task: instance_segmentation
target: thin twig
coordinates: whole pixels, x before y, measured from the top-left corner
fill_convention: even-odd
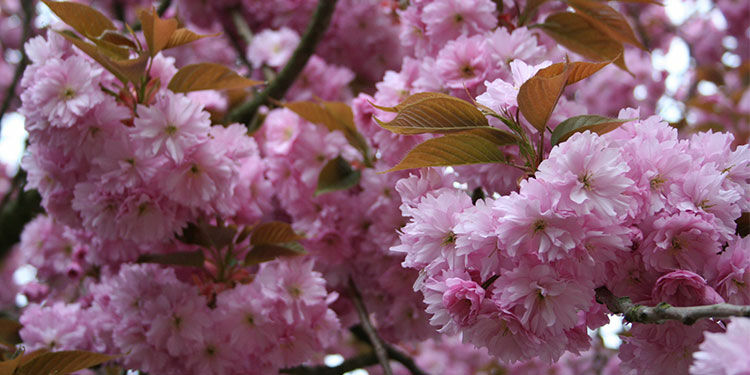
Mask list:
[[[309,59],[313,54],[318,43],[326,32],[336,5],[336,0],[319,0],[318,5],[307,28],[298,45],[287,63],[275,79],[261,92],[251,100],[241,105],[231,112],[228,117],[230,122],[242,122],[249,126],[260,106],[268,103],[270,99],[281,100],[303,70]]]
[[[624,315],[625,319],[630,322],[651,324],[656,323],[661,323],[666,320],[676,320],[688,325],[695,323],[698,319],[709,318],[750,317],[750,306],[746,306],[726,304],[719,304],[683,307],[675,307],[663,302],[653,307],[634,304],[628,297],[617,297],[605,287],[600,287],[596,289],[596,301],[606,305],[611,312]]]
[[[362,327],[365,332],[383,370],[385,375],[392,375],[392,371],[390,366],[388,353],[383,343],[369,319],[369,315],[364,304],[360,293],[351,276],[349,279],[349,287],[351,294],[352,300],[358,313]]]
[[[235,50],[238,58],[242,64],[252,71],[253,67],[251,63],[247,58],[246,53],[246,48],[250,42],[243,34],[241,23],[244,23],[242,16],[236,9],[231,9],[231,20],[225,17],[222,17],[222,25],[224,33],[232,46]],[[246,23],[244,26],[247,27]]]
[[[23,47],[26,41],[31,37],[32,31],[32,21],[35,16],[34,1],[21,1],[22,5],[23,19],[23,26],[22,39],[20,44],[21,48],[22,57],[15,69],[14,75],[10,85],[7,89],[5,97],[0,108],[0,130],[2,129],[2,125],[1,121],[5,114],[8,110],[16,97],[15,92],[25,69],[28,63],[28,57]]]
[[[279,370],[279,373],[297,375],[341,375],[348,372],[377,364],[378,362],[377,358],[374,352],[369,352],[346,360],[338,366],[333,367],[323,366],[325,365],[308,367],[309,366],[298,366]]]

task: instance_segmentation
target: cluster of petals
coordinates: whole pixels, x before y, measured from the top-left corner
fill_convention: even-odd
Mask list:
[[[410,221],[401,229],[400,242],[390,250],[407,255],[402,265],[421,271],[414,290],[421,290],[433,325],[442,332],[461,333],[464,341],[486,349],[504,361],[512,362],[536,357],[555,362],[564,352],[581,353],[590,346],[585,328],[595,328],[606,322],[601,305],[595,302],[594,289],[605,285],[621,296],[627,296],[637,303],[689,306],[730,302],[746,303],[750,251],[747,240],[735,235],[736,221],[746,201],[747,145],[732,148],[731,135],[720,133],[699,134],[688,140],[678,140],[676,131],[655,117],[631,121],[603,137],[585,130],[553,148],[533,177],[520,182],[517,192],[473,202],[466,191],[430,183],[437,171],[423,171],[396,184],[405,203],[401,211]],[[708,321],[690,327],[677,324],[649,327],[635,323],[621,353],[624,370],[661,372],[653,363],[671,363],[668,353],[694,351],[702,340],[704,331],[721,331],[721,325]],[[684,373],[691,362],[682,356],[677,362]],[[660,152],[638,152],[640,143]],[[624,110],[621,117],[634,118],[638,111]],[[641,361],[647,350],[654,361]],[[689,338],[681,341],[670,338],[678,334]]]
[[[327,293],[322,275],[312,270],[313,261],[297,259],[288,261],[276,261],[262,265],[254,282],[243,284],[219,294],[214,307],[209,307],[207,300],[190,281],[182,280],[173,270],[154,265],[123,265],[117,273],[103,277],[101,282],[90,286],[90,294],[79,303],[66,304],[62,302],[28,307],[21,318],[24,328],[20,335],[29,349],[80,350],[114,353],[129,353],[123,359],[123,365],[161,374],[268,374],[281,368],[297,365],[338,340],[339,320],[328,306],[338,296]]]

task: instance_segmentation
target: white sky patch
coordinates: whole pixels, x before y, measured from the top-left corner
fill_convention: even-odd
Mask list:
[[[609,315],[610,322],[606,325],[600,328],[600,332],[605,346],[609,348],[616,349],[622,344],[622,340],[620,339],[619,334],[623,329],[623,318],[618,315]]]
[[[353,371],[345,373],[344,375],[369,375],[369,372],[363,369],[358,369]]]
[[[324,359],[324,364],[329,367],[334,367],[338,366],[344,362],[344,357],[339,354],[330,354],[332,355],[327,355]]]
[[[28,135],[24,128],[24,118],[20,114],[13,112],[5,115],[2,120],[2,131],[0,131],[0,162],[4,163],[8,168],[8,173],[11,177],[16,173],[22,156],[26,139]]]

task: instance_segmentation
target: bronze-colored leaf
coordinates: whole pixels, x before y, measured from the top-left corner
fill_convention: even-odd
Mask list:
[[[335,191],[348,189],[358,184],[361,176],[361,172],[357,170],[353,170],[348,162],[340,156],[339,156],[326,163],[319,175],[317,185],[315,192],[315,196]]]
[[[614,60],[614,64],[626,71],[628,70],[623,57],[624,48],[622,44],[597,29],[583,17],[578,14],[567,12],[562,12],[550,15],[546,18],[544,23],[540,25],[543,31],[563,46],[572,51],[588,59],[596,61],[610,61]]]
[[[127,36],[120,33],[116,31],[110,30],[105,30],[101,36],[96,39],[102,40],[115,45],[122,47],[128,48],[132,50],[138,50],[137,44],[131,39]]]
[[[397,106],[390,109],[398,111],[396,118],[389,122],[385,123],[374,117],[381,127],[398,134],[445,133],[480,128],[489,128],[488,122],[484,114],[471,103],[445,94],[435,93],[420,93],[410,97]],[[376,107],[381,109],[389,107]]]
[[[539,71],[536,75],[540,77],[550,78],[561,74],[567,66],[570,71],[566,84],[567,85],[571,85],[592,75],[611,63],[613,61],[607,61],[603,62],[583,62],[561,63],[552,64],[552,65]]]
[[[552,146],[556,145],[566,140],[575,133],[589,130],[598,134],[604,134],[615,129],[624,123],[631,121],[630,119],[620,119],[612,118],[596,115],[581,115],[568,118],[556,126],[551,135],[551,142]]]
[[[605,33],[613,39],[622,43],[628,43],[644,50],[645,48],[635,35],[632,29],[623,15],[603,2],[594,0],[566,0],[566,2],[591,23],[595,27]]]
[[[509,133],[493,128],[481,128],[448,134],[444,136],[427,140],[413,148],[398,164],[385,172],[416,168],[450,166],[489,163],[503,163],[507,161],[505,155],[499,147],[517,143],[518,139]]]
[[[297,234],[288,223],[274,221],[272,222],[262,223],[256,227],[251,236],[250,243],[255,246],[262,245],[282,244],[299,240],[303,238],[303,237]]]
[[[209,37],[213,37],[221,35],[221,33],[209,34],[203,35],[195,33],[185,28],[177,28],[171,35],[169,39],[163,49],[168,49],[184,45],[198,40],[204,38]]]
[[[91,367],[108,361],[117,358],[117,356],[96,353],[84,351],[59,351],[57,352],[49,352],[38,355],[30,361],[17,369],[17,375],[24,375],[57,374],[62,375]]]
[[[254,246],[247,254],[244,261],[244,265],[250,266],[273,260],[279,257],[297,256],[306,254],[305,250],[300,250],[299,246],[288,246],[269,244],[260,245]]]
[[[13,346],[21,342],[19,332],[22,326],[18,321],[2,318],[0,318],[0,342],[8,346]]]
[[[350,107],[346,103],[338,102],[324,102],[301,101],[287,103],[283,105],[307,121],[316,124],[324,126],[330,131],[341,131],[350,144],[362,153],[365,164],[369,164],[369,148],[366,140],[357,129],[353,118],[353,114]]]
[[[61,2],[46,0],[41,1],[51,9],[62,21],[87,38],[92,39],[99,37],[106,30],[117,30],[111,20],[98,11],[86,5],[79,3],[65,1]]]
[[[138,257],[137,263],[151,263],[167,265],[198,267],[203,267],[205,259],[203,251],[199,250],[193,251],[176,252],[161,254],[144,254]]]
[[[145,70],[148,60],[148,56],[144,55],[134,59],[124,60],[114,60],[109,57],[98,47],[79,38],[70,32],[64,31],[59,33],[70,41],[82,51],[91,57],[123,83],[130,82],[139,82],[145,74]]]
[[[388,107],[376,105],[373,103],[369,103],[374,107],[381,110],[389,112],[399,112],[404,108],[408,106],[416,103],[426,99],[446,97],[447,95],[442,93],[428,92],[422,92],[411,95],[405,99],[397,105],[393,107]]]
[[[161,19],[155,9],[153,7],[148,10],[141,10],[138,15],[142,25],[143,34],[148,46],[150,55],[154,56],[167,45],[172,35],[178,29],[178,21],[175,19]]]
[[[185,66],[179,70],[172,78],[167,87],[174,92],[182,93],[194,91],[207,90],[241,89],[258,85],[264,83],[262,82],[245,78],[224,65],[212,63],[200,63]]]
[[[541,76],[537,74],[533,77],[527,80],[520,88],[517,97],[518,106],[520,111],[529,122],[538,130],[543,133],[547,123],[566,85],[571,70],[567,67],[557,75],[549,77]]]

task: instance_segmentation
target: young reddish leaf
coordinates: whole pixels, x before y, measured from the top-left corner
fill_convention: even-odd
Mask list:
[[[537,73],[536,75],[525,82],[520,88],[517,96],[518,106],[520,111],[529,122],[538,130],[543,133],[547,123],[566,85],[570,72],[569,67],[565,67],[562,72],[554,76],[549,77],[541,76]]]
[[[491,163],[505,163],[505,155],[498,147],[517,143],[518,139],[510,134],[494,128],[482,128],[453,133],[437,138],[429,139],[413,148],[397,165],[385,172],[416,168]]]
[[[571,85],[592,75],[611,63],[613,61],[607,61],[605,62],[596,63],[584,62],[560,63],[554,64],[537,72],[536,76],[550,78],[561,74],[567,66],[570,72],[565,86]]]
[[[162,254],[143,254],[137,259],[137,263],[152,263],[168,265],[199,267],[203,267],[205,259],[203,251],[199,250],[194,251],[177,252]]]
[[[396,118],[386,123],[374,118],[381,127],[398,134],[443,133],[480,128],[489,128],[488,122],[484,114],[471,103],[448,95],[436,93],[421,93],[418,98],[410,97],[397,106],[390,109],[398,111]],[[382,109],[385,107],[376,107]]]
[[[41,349],[34,351],[30,353],[24,353],[24,348],[22,347],[18,350],[19,354],[15,358],[8,360],[4,361],[0,361],[0,375],[12,375],[17,374],[17,368],[29,362],[35,358],[40,355],[48,352],[48,349]]]
[[[114,24],[104,15],[98,11],[90,7],[83,4],[72,2],[59,2],[46,0],[41,1],[51,9],[61,20],[81,34],[90,39],[98,38],[106,30],[116,30]]]
[[[151,56],[155,56],[160,51],[167,45],[173,33],[177,30],[178,22],[176,19],[161,19],[153,7],[149,10],[143,10],[139,12],[138,17],[141,22],[144,36],[146,40]]]
[[[138,50],[138,47],[136,43],[128,37],[116,31],[110,30],[106,30],[98,39],[118,46],[127,48],[131,50]]]
[[[39,355],[17,369],[17,375],[24,375],[55,374],[62,375],[91,367],[108,361],[117,358],[117,356],[96,353],[84,351],[60,351],[56,352],[48,352]]]
[[[594,0],[566,0],[566,2],[591,23],[595,27],[605,33],[613,39],[622,43],[628,43],[644,50],[646,49],[637,38],[632,29],[623,15],[603,2]]]
[[[551,142],[552,146],[556,145],[566,140],[572,135],[577,132],[582,132],[589,130],[598,134],[604,134],[615,129],[624,123],[631,121],[630,119],[621,119],[611,118],[595,115],[582,115],[569,118],[560,123],[552,132],[551,137]]]
[[[203,35],[195,33],[185,28],[178,28],[172,33],[163,49],[165,50],[187,44],[206,37],[213,37],[221,35],[221,33],[209,34]]]
[[[610,61],[614,60],[614,64],[624,70],[629,72],[625,63],[623,56],[624,47],[621,43],[611,38],[594,27],[585,18],[578,14],[566,12],[552,14],[547,17],[544,23],[540,25],[543,31],[559,43],[573,52],[577,53],[586,58],[596,61]]]
[[[251,236],[250,243],[255,246],[262,245],[282,244],[299,240],[303,238],[303,237],[297,234],[288,223],[274,221],[272,222],[262,223],[256,227]]]
[[[2,343],[9,346],[13,346],[21,342],[19,332],[22,326],[19,322],[13,320],[2,318],[0,318],[0,343]]]
[[[346,104],[341,102],[322,102],[318,103],[309,101],[304,101],[300,102],[292,102],[284,104],[284,106],[309,122],[324,126],[331,131],[340,130],[351,145],[357,149],[362,154],[366,164],[369,163],[369,148],[365,139],[357,129],[353,119],[353,114],[350,107]]]
[[[241,89],[258,85],[264,83],[262,82],[245,78],[224,65],[212,63],[200,63],[185,66],[179,70],[172,78],[167,87],[174,92],[182,93],[194,91],[207,90]]]
[[[70,41],[82,51],[91,57],[111,73],[119,80],[124,83],[129,82],[139,82],[144,75],[148,60],[148,56],[144,55],[134,59],[126,60],[113,60],[106,56],[98,47],[79,38],[70,32],[63,31],[59,33]]]
[[[130,50],[104,40],[96,38],[98,39],[92,39],[93,43],[98,47],[98,51],[104,55],[110,58],[117,60],[125,60],[129,58],[130,54]]]
[[[297,256],[307,254],[300,246],[289,246],[269,244],[261,244],[253,247],[247,254],[244,261],[244,265],[250,266],[273,260],[274,259],[280,257]]]
[[[361,172],[357,170],[353,170],[348,162],[340,156],[339,156],[326,163],[319,175],[317,185],[315,192],[315,196],[339,190],[346,190],[356,185],[359,181],[361,176]]]
[[[397,105],[393,107],[388,107],[375,105],[374,103],[369,103],[374,107],[381,110],[389,112],[398,112],[402,110],[408,106],[427,99],[447,97],[454,98],[450,96],[445,94],[432,92],[421,92],[409,96],[403,101]]]

